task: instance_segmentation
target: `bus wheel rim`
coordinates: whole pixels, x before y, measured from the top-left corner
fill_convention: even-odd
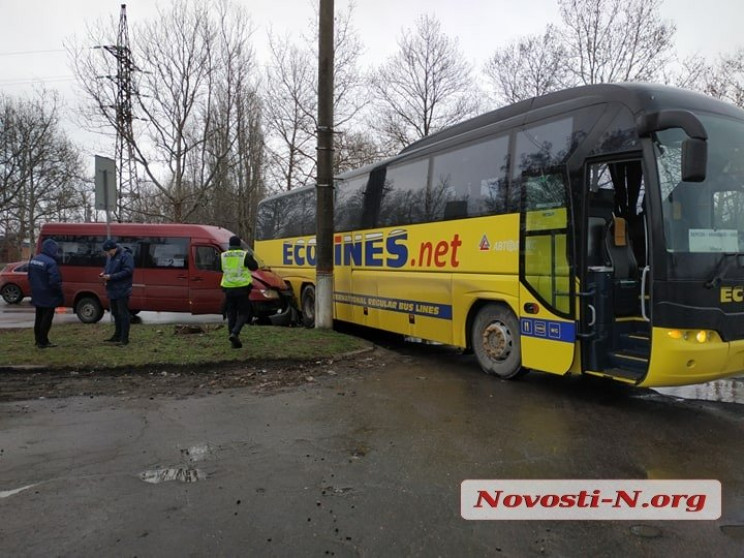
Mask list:
[[[485,351],[489,358],[500,361],[508,358],[511,353],[513,345],[513,339],[511,333],[506,325],[500,322],[493,322],[484,329],[482,336],[482,344]]]

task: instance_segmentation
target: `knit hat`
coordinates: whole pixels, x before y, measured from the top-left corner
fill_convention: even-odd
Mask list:
[[[237,236],[232,236],[229,240],[229,246],[232,247],[240,247],[241,245],[241,239]]]
[[[107,251],[108,251],[117,247],[117,244],[111,239],[107,239],[103,244],[102,250]]]

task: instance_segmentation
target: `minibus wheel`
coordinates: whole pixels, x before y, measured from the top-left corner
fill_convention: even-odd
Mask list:
[[[23,293],[21,288],[14,284],[10,283],[5,285],[0,293],[0,294],[7,304],[16,304],[21,302],[24,297]]]
[[[82,323],[96,323],[103,317],[103,309],[98,299],[92,296],[82,296],[77,302],[75,306],[75,312]]]
[[[302,321],[304,326],[309,328],[314,327],[315,315],[315,289],[314,285],[307,285],[302,289],[301,296]]]
[[[473,350],[482,369],[487,373],[506,379],[517,378],[526,372],[521,365],[521,352],[519,323],[516,317],[510,309],[500,304],[488,304],[479,309],[474,319],[471,331],[471,342]]]

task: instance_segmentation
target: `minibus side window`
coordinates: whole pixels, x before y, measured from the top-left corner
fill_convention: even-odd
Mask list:
[[[195,253],[195,265],[197,269],[211,271],[220,271],[219,251],[211,246],[196,246]]]
[[[175,268],[184,269],[188,268],[188,253],[189,239],[176,237],[151,237],[146,240],[148,247],[146,259],[146,267],[153,268]]]

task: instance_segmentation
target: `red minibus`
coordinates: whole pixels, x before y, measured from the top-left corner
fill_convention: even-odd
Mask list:
[[[132,294],[129,303],[131,312],[148,311],[189,312],[193,314],[220,314],[223,300],[221,287],[220,253],[227,249],[232,232],[221,227],[193,224],[162,224],[110,223],[110,237],[133,254],[135,265]],[[37,252],[45,239],[52,238],[59,244],[65,306],[72,308],[83,323],[94,323],[100,320],[109,304],[104,285],[99,277],[107,259],[101,247],[107,236],[107,225],[103,223],[45,223],[37,241]],[[260,258],[254,253],[260,268],[253,272],[253,288],[251,298],[254,316],[259,322],[286,325],[296,317],[291,289],[285,281],[266,267]]]

